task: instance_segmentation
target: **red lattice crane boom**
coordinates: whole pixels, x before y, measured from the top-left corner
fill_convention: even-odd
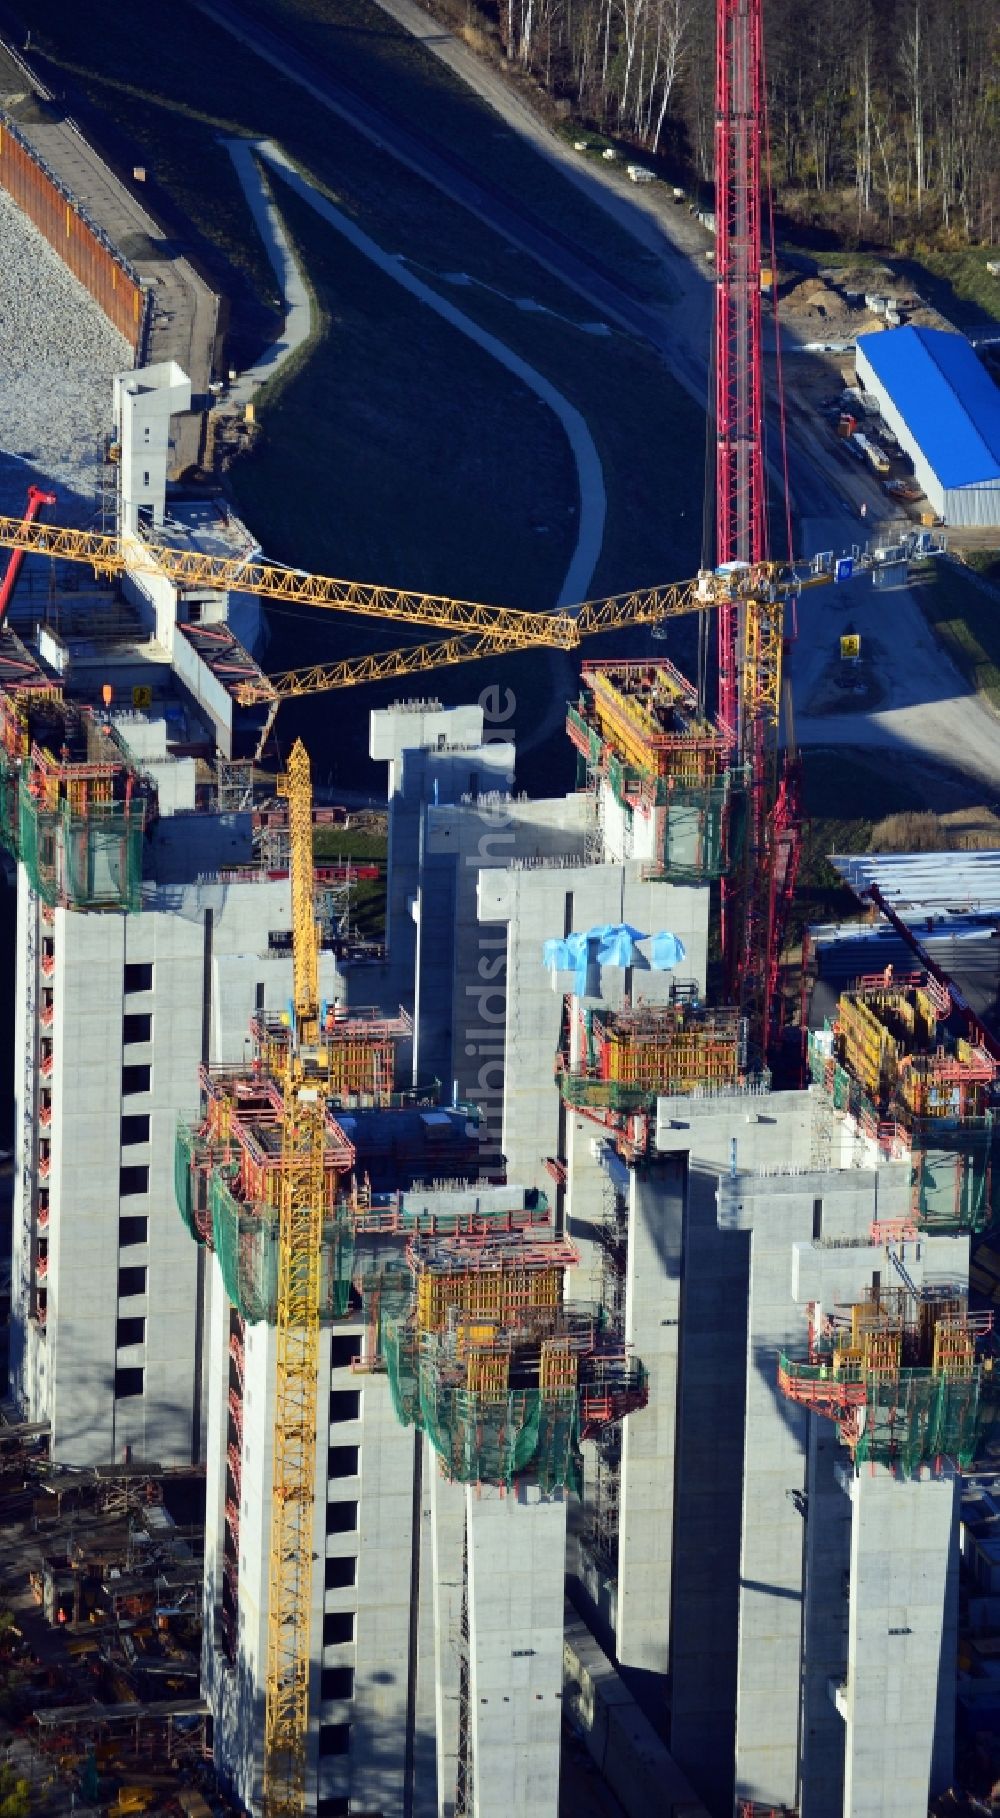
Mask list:
[[[26,554],[25,548],[15,546],[9,560],[0,588],[0,626],[4,622]],[[28,489],[26,509],[22,523],[25,530],[33,523],[43,505],[53,505],[56,501],[56,494],[31,485]]]
[[[716,157],[717,303],[715,360],[717,453],[716,554],[718,565],[734,561],[757,563],[766,558],[767,540],[763,447],[763,382],[760,280],[762,257],[761,208],[761,158],[763,99],[762,0],[717,0]],[[736,607],[719,613],[720,718],[735,738],[739,733],[736,616]]]
[[[769,555],[764,453],[764,397],[761,294],[765,124],[763,0],[717,0],[716,139],[717,306],[716,311],[716,563],[763,563]],[[795,767],[787,767],[779,787],[777,720],[761,711],[751,666],[740,673],[742,604],[733,599],[719,613],[719,715],[734,745],[751,769],[751,807],[746,870],[742,881],[723,889],[723,942],[730,981],[763,1047],[776,1029],[781,926],[795,878],[797,853]]]

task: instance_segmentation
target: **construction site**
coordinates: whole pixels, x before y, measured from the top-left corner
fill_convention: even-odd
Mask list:
[[[13,49],[43,124],[0,110],[0,190],[78,285],[105,425],[92,503],[57,470],[55,421],[20,511],[20,468],[0,471],[0,823],[13,954],[8,1383],[0,1409],[0,1809],[8,1813],[323,1818],[906,1818],[1000,1809],[1000,1588],[992,1527],[1000,1509],[1000,1265],[992,1261],[998,1074],[995,853],[837,859],[858,915],[792,935],[805,821],[793,699],[797,624],[848,584],[893,598],[947,550],[939,525],[893,522],[883,535],[777,555],[765,440],[785,419],[766,392],[762,298],[770,232],[761,0],[718,0],[713,288],[711,560],[690,578],[536,610],[324,576],[272,559],[200,460],[240,415],[218,372],[213,292],[187,259],[119,252],[136,200],[98,159],[80,199],[87,144],[68,140]],[[369,712],[369,757],[386,769],[384,862],[336,840],[352,812],[318,797],[316,755],[282,732],[282,706],[418,676],[478,662],[466,704],[403,696]],[[565,722],[576,786],[543,796],[516,791],[517,742],[498,707],[506,662],[523,651],[573,665]],[[374,623],[376,649],[274,671],[265,663],[269,611]],[[679,620],[693,621],[694,680],[663,649]],[[384,887],[384,935],[360,926],[358,886]]]

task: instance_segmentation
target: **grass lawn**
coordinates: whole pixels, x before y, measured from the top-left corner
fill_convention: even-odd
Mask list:
[[[576,536],[576,483],[567,445],[555,418],[533,395],[341,240],[298,198],[279,185],[278,201],[309,275],[322,317],[319,345],[291,379],[278,382],[259,411],[264,433],[252,460],[236,466],[231,477],[238,507],[273,555],[317,572],[338,573],[533,609],[548,608],[557,596]],[[594,340],[546,316],[526,315],[497,298],[479,292],[476,318],[545,373],[585,415],[602,460],[609,504],[604,550],[590,591],[599,594],[693,572],[700,558],[704,420],[651,353],[622,335]],[[566,663],[539,652],[455,669],[404,685],[408,692],[464,701],[496,680],[516,694],[516,731],[522,743],[573,687]],[[368,709],[400,694],[399,683],[345,697],[336,740],[330,738],[330,703],[322,698],[287,705],[278,720],[282,744],[299,731],[331,781],[381,788],[366,761]],[[407,642],[398,629],[302,612],[272,615],[267,666],[275,670],[338,654]],[[572,752],[556,728],[518,768],[523,787],[569,787],[574,773]],[[588,646],[592,656],[649,648],[647,631]],[[677,625],[670,653],[690,665],[696,632],[693,621]]]
[[[440,61],[371,0],[244,0],[242,12],[256,17],[287,41],[307,50],[319,68],[325,66],[336,80],[382,108],[390,91],[392,116],[454,165],[468,169],[480,184],[494,189],[559,236],[567,236],[640,297],[665,294],[659,260],[545,159]]]
[[[54,0],[42,19],[31,18],[33,53],[54,90],[66,89],[67,101],[125,175],[140,160],[150,173],[144,194],[167,228],[199,257],[216,284],[232,294],[237,364],[243,362],[262,329],[258,299],[275,302],[274,284],[222,140],[240,134],[273,138],[382,244],[441,270],[461,270],[569,314],[587,315],[587,307],[529,258],[400,164],[205,17],[189,0],[172,0],[169,7],[143,10],[142,32],[123,32],[116,0]],[[605,243],[633,248],[631,239],[548,165],[517,145],[543,186],[540,213],[550,208],[600,254]],[[400,56],[380,78],[384,98],[395,87],[408,60]],[[414,69],[404,82],[400,106],[413,105],[419,83]],[[435,78],[439,65],[413,45]],[[363,23],[345,35],[366,43]],[[476,101],[485,122],[495,118]],[[435,113],[441,97],[432,89]]]
[[[962,675],[1000,711],[1000,611],[995,600],[952,562],[936,561],[925,566],[925,583],[916,589],[915,595]]]
[[[235,300],[244,356],[260,341],[260,298],[273,297],[273,283],[219,135],[240,132],[273,137],[381,246],[412,258],[419,275],[543,371],[583,413],[602,457],[608,494],[607,530],[594,593],[691,574],[700,562],[705,419],[646,350],[620,334],[596,338],[569,325],[598,313],[483,225],[379,151],[216,27],[185,0],[144,16],[141,37],[118,30],[112,0],[53,0],[32,41],[50,54],[45,73],[101,132],[123,169],[141,160],[150,171],[150,204],[162,204]],[[233,475],[237,501],[269,553],[309,569],[531,606],[552,604],[571,548],[575,483],[561,431],[546,408],[368,264],[286,192],[279,196],[323,314],[311,355],[261,403],[261,450]],[[520,737],[555,719],[574,682],[570,664],[531,652],[506,663],[464,667],[342,698],[285,708],[277,724],[283,746],[298,729],[308,738],[320,776],[380,790],[382,778],[367,768],[367,710],[403,692],[467,700],[496,679],[515,689]],[[370,87],[378,58],[383,102],[417,111],[429,65],[433,106],[459,106],[462,94],[427,55],[373,12],[351,11],[345,1],[332,28],[340,56],[358,56]],[[373,626],[273,617],[272,668],[372,647]],[[568,787],[574,768],[567,741],[553,730],[518,773],[523,787]],[[554,172],[562,201],[554,201],[547,166],[518,143],[541,187],[535,193],[577,229],[576,191]],[[478,130],[511,157],[510,134],[477,101]],[[688,662],[695,629],[682,625],[671,650]],[[602,253],[606,216],[594,210],[594,254]],[[442,276],[458,269],[481,281],[458,289]],[[525,190],[530,167],[510,163],[510,180]],[[517,308],[528,297],[556,315]],[[393,629],[377,642],[404,642]],[[639,633],[624,648],[648,647]],[[605,639],[592,654],[612,654]]]
[[[314,856],[318,863],[335,863],[350,859],[378,861],[384,868],[387,855],[387,833],[355,828],[320,827],[314,830]],[[379,880],[361,880],[353,887],[350,908],[352,929],[366,939],[383,939],[385,926],[386,888],[384,873]]]
[[[857,902],[828,861],[828,854],[869,851],[873,826],[886,815],[920,810],[924,805],[916,789],[881,766],[874,754],[871,763],[846,755],[838,748],[809,750],[803,754],[803,800],[804,822],[798,887],[786,937],[787,945],[796,945],[806,924],[850,918],[858,913]],[[850,802],[858,811],[851,817],[844,816],[844,804]]]

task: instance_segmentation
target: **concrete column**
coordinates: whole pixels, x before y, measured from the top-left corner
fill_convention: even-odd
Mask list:
[[[844,1733],[842,1720],[830,1696],[830,1684],[840,1684],[847,1676],[851,1509],[837,1474],[846,1457],[834,1422],[816,1416],[809,1421],[808,1487],[802,1701],[802,1757],[799,1802],[802,1818],[843,1818]]]
[[[806,1176],[799,1191],[795,1179],[760,1183],[760,1192],[745,1201],[752,1224],[746,1367],[745,1434],[739,1592],[739,1644],[736,1723],[736,1795],[768,1806],[793,1808],[797,1803],[801,1693],[801,1656],[805,1552],[806,1412],[780,1396],[776,1381],[776,1353],[802,1336],[802,1316],[791,1297],[791,1244],[797,1239],[809,1239],[813,1225],[813,1190],[823,1179]]]
[[[466,1514],[466,1488],[442,1477],[428,1445],[431,1475],[432,1562],[434,1593],[435,1722],[437,1773],[437,1810],[440,1818],[454,1818],[458,1764],[460,1667],[462,1639],[463,1554]]]
[[[674,1535],[673,1528],[684,1206],[687,1172],[686,1157],[679,1155],[630,1171],[625,1337],[649,1372],[649,1403],[624,1422],[622,1437],[616,1652],[621,1666],[663,1679],[663,1703],[670,1660],[670,1617]]]
[[[717,1173],[692,1160],[688,1178],[680,1317],[680,1370],[672,1595],[670,1748],[674,1757],[712,1812],[732,1811],[746,1369],[749,1239],[745,1233],[719,1232],[716,1214]]]
[[[466,1489],[470,1684],[469,1721],[474,1780],[473,1818],[557,1818],[559,1790],[566,1530],[566,1497],[544,1494],[536,1485],[522,1485],[506,1496],[493,1489]]]
[[[951,1474],[906,1481],[892,1477],[882,1466],[844,1479],[852,1503],[848,1678],[834,1693],[846,1723],[843,1818],[924,1818],[930,1796],[947,1788],[952,1764],[954,1737],[954,1680],[957,1649],[958,1581],[958,1478]]]

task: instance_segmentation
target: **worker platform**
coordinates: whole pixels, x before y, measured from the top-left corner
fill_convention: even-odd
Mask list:
[[[611,845],[631,846],[631,856],[645,860],[649,876],[676,882],[706,881],[724,876],[738,863],[743,847],[747,775],[744,767],[733,766],[731,742],[720,725],[701,711],[695,689],[666,659],[656,662],[586,662],[582,667],[582,690],[578,703],[568,708],[567,733],[578,754],[580,785],[602,790],[605,833]]]
[[[999,1066],[987,1050],[953,1028],[953,1002],[946,987],[927,974],[898,975],[889,970],[840,995],[835,1016],[807,1035],[810,1075],[837,1113],[886,1158],[911,1161],[911,1211],[914,1228],[940,1234],[983,1231],[992,1216],[993,1088]]]

